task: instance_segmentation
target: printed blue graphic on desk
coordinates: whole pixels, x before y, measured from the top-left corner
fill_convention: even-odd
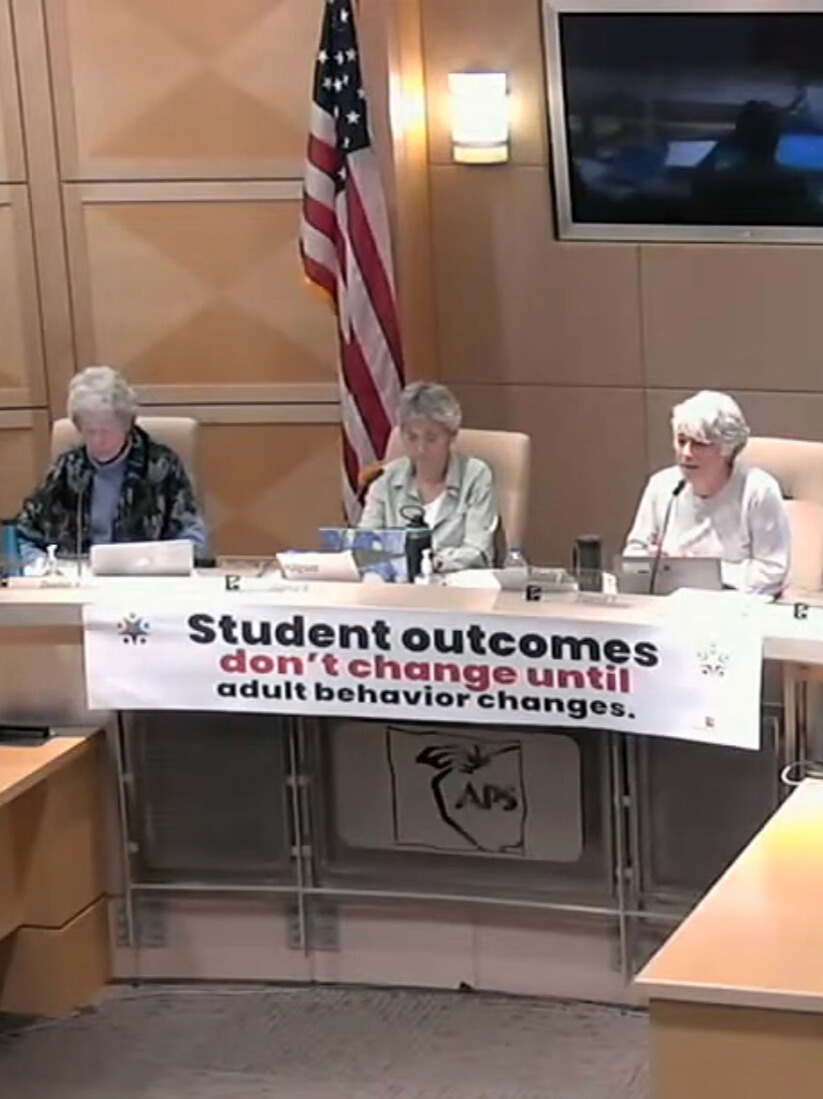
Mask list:
[[[324,527],[319,530],[320,549],[327,552],[337,552],[352,551],[360,575],[376,575],[386,582],[406,582],[408,573],[405,554],[406,528],[389,528],[374,530],[340,527]]]

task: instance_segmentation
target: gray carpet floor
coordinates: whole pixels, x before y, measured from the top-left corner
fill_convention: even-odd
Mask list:
[[[207,987],[120,989],[109,992],[94,1009],[70,1018],[0,1035],[0,1094],[14,1099],[345,1099],[649,1099],[646,1015],[598,1006],[514,999],[474,994],[320,987],[282,988]]]

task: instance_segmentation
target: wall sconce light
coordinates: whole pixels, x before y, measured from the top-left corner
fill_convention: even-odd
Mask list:
[[[506,73],[497,72],[467,73],[450,73],[449,80],[452,109],[452,133],[453,157],[456,162],[468,164],[495,164],[509,161],[510,108]]]

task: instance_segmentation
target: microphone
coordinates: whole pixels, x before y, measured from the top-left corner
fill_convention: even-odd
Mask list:
[[[673,490],[669,499],[664,516],[661,532],[659,537],[650,575],[649,594],[654,596],[656,582],[660,564],[665,537],[675,499],[681,494],[687,484],[685,478],[681,478]]]
[[[82,575],[82,566],[84,535],[84,512],[85,496],[88,487],[85,481],[81,486],[77,496],[75,541],[77,574],[79,579]]]

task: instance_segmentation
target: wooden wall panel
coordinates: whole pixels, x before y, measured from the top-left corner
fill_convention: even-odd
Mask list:
[[[45,411],[22,411],[0,412],[0,468],[3,472],[0,482],[0,517],[12,517],[17,513],[22,501],[41,477],[44,470],[48,451],[48,418]]]
[[[721,389],[727,388],[820,391],[823,320],[818,289],[823,279],[823,249],[816,246],[693,246],[669,244],[641,246],[643,321],[647,380],[649,385]]]
[[[23,185],[0,185],[0,330],[2,337],[0,348],[0,408],[41,406],[45,399],[45,384],[38,301],[27,188]]]
[[[47,57],[45,16],[42,0],[11,0],[17,72],[19,76],[19,92],[33,238],[37,271],[40,322],[45,360],[47,389],[53,412],[63,413],[66,386],[75,368],[75,364],[59,175],[58,169],[52,97],[52,78]]]
[[[0,182],[22,182],[26,179],[25,159],[23,151],[20,112],[19,107],[20,103],[16,60],[9,0],[0,0]]]
[[[640,333],[636,250],[632,246],[558,243],[553,238],[545,170],[525,167],[470,175],[470,170],[456,166],[431,168],[433,247],[443,377],[444,381],[538,384],[638,385],[641,381],[639,366]],[[540,399],[552,401],[548,391]]]
[[[317,46],[323,0],[46,0],[48,15],[63,174],[65,179],[218,178],[292,177],[301,175],[307,128],[312,58]]]
[[[68,186],[66,194],[72,284],[79,363],[108,362],[122,367],[136,385],[150,388],[152,399],[165,400],[164,387],[184,388],[196,404],[218,391],[220,400],[242,400],[252,386],[259,400],[276,399],[283,383],[321,386],[324,401],[336,378],[334,321],[327,303],[307,289],[299,269],[296,247],[299,208],[293,184],[228,184]]]
[[[218,554],[272,554],[287,548],[316,547],[318,527],[342,522],[339,426],[335,413],[332,422],[242,422],[219,416],[201,427],[201,466],[205,488],[204,505]],[[274,420],[278,414],[276,408],[257,412]]]
[[[11,0],[0,0],[0,334],[0,471],[0,517],[15,516],[22,501],[40,475],[46,450],[47,414],[35,408],[46,402],[46,390],[42,319],[34,249],[31,198],[23,140],[21,108],[21,89],[18,79],[22,63],[15,36]]]
[[[312,67],[324,5],[317,0],[0,0],[0,321],[5,337],[0,363],[0,407],[32,410],[0,414],[0,454],[16,470],[0,490],[2,511],[11,512],[43,472],[48,416],[33,409],[47,404],[51,418],[64,414],[66,383],[74,370],[98,361],[121,367],[136,385],[143,403],[200,419],[206,504],[220,552],[269,553],[287,545],[314,544],[318,525],[340,520],[340,468],[336,338],[332,312],[304,284],[297,251],[300,186],[308,123]],[[2,189],[27,164],[32,179]]]
[[[580,534],[599,534],[603,539],[608,559],[622,547],[646,474],[643,395],[640,389],[597,387],[570,387],[506,386],[462,384],[454,387],[462,404],[465,422],[474,427],[527,432],[532,440],[530,503],[525,542],[526,553],[533,561],[569,565],[573,540]],[[603,474],[606,466],[614,473]]]
[[[201,421],[202,481],[208,518],[220,553],[267,553],[315,539],[317,526],[340,518],[339,421],[335,325],[328,305],[305,287],[297,251],[300,190],[309,114],[311,77],[324,0],[43,0],[47,16],[77,366],[106,361],[124,370],[145,403]]]

